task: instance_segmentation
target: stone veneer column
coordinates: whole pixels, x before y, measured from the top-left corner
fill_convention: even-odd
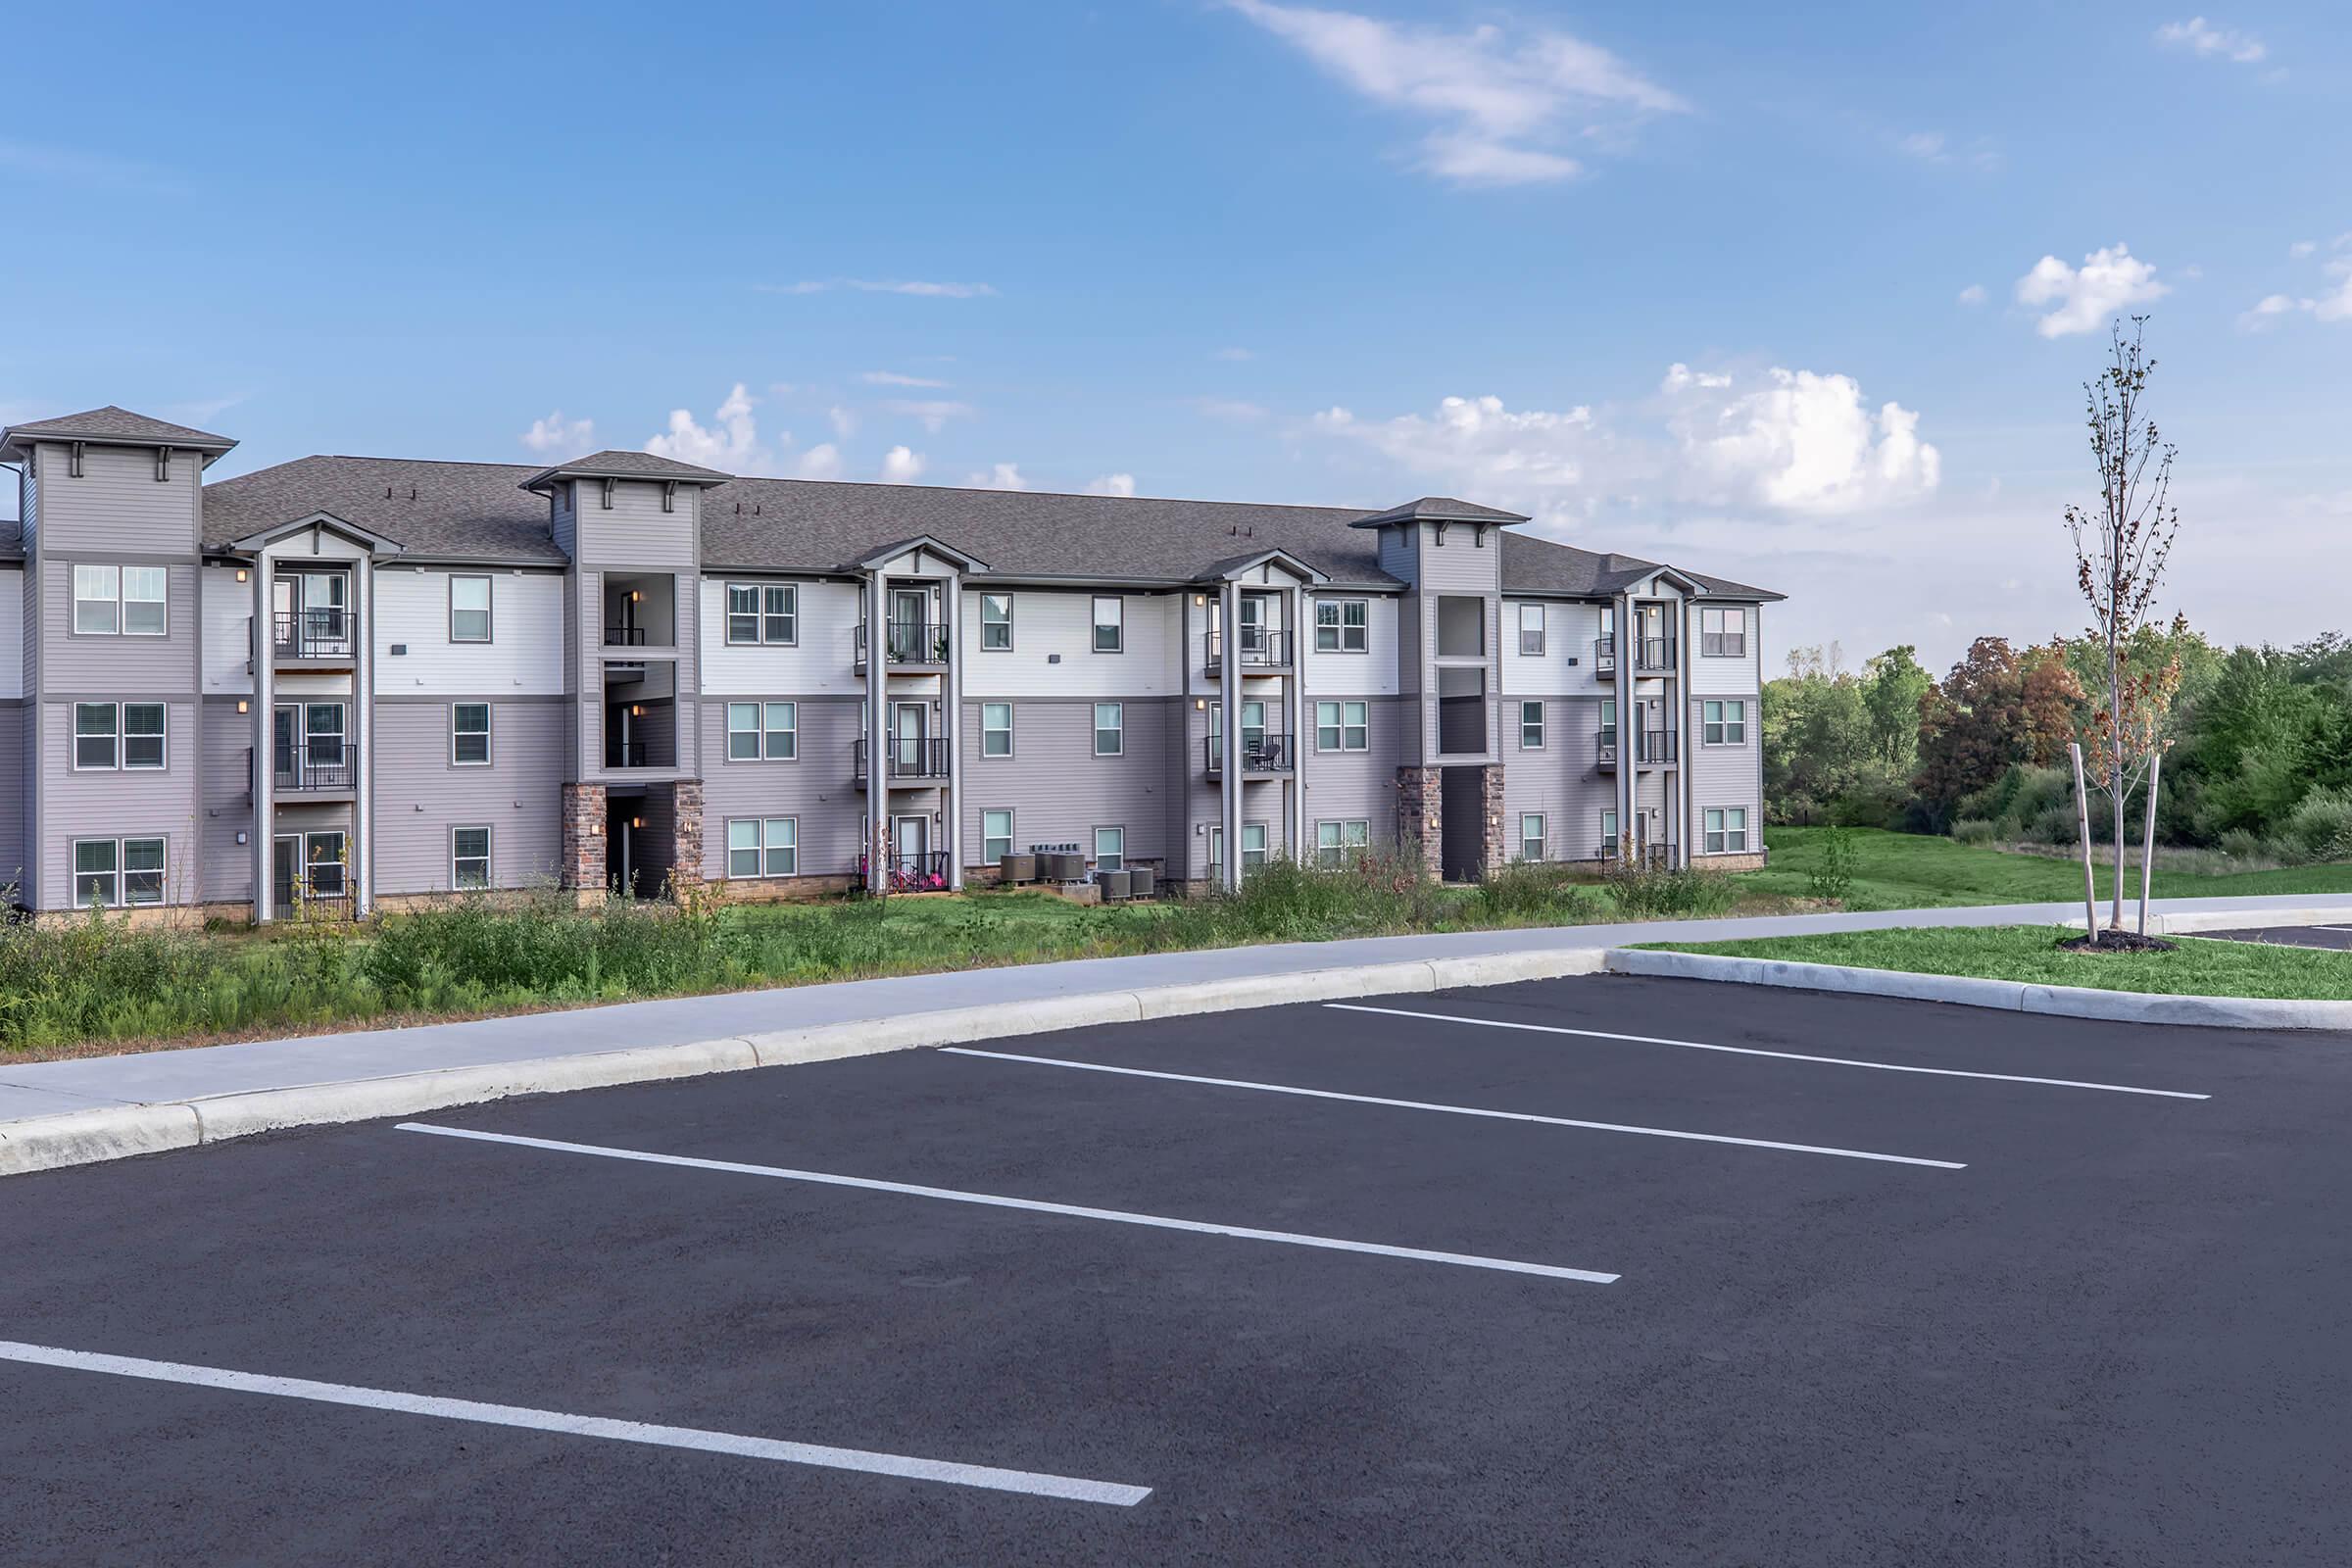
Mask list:
[[[681,898],[704,885],[703,786],[700,780],[680,780],[670,785],[673,841],[670,876],[673,897]]]
[[[608,888],[607,842],[603,835],[608,807],[608,791],[602,784],[567,784],[562,787],[562,858],[560,871],[562,885],[586,899],[601,898]]]
[[[1437,767],[1406,765],[1398,768],[1398,848],[1403,855],[1419,857],[1427,875],[1443,878],[1442,771]]]
[[[1511,826],[1506,819],[1503,763],[1486,764],[1482,770],[1482,793],[1483,875],[1492,876],[1501,871],[1508,862]]]

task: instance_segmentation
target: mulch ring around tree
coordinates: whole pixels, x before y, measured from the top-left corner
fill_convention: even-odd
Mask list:
[[[2176,943],[2117,928],[2110,928],[2091,935],[2077,936],[2060,940],[2056,945],[2060,950],[2075,953],[2149,953],[2178,951]]]

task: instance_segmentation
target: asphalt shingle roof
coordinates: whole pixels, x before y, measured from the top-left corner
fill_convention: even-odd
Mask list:
[[[986,564],[989,574],[1006,577],[1190,584],[1222,565],[1278,549],[1318,569],[1337,584],[1388,585],[1394,581],[1378,567],[1376,531],[1351,526],[1379,514],[1353,509],[1056,494],[768,478],[733,478],[703,492],[702,555],[707,568],[838,573],[889,541],[930,536]],[[205,486],[205,542],[212,547],[321,511],[398,541],[413,559],[561,564],[545,498],[518,487],[543,469],[528,466],[324,456],[304,459]],[[1504,529],[1501,542],[1503,581],[1508,590],[1598,598],[1659,568],[1656,563],[1585,551]],[[1713,593],[1767,600],[1782,596],[1692,572]],[[1490,511],[1439,497],[1412,504],[1456,509],[1455,519]]]
[[[0,560],[19,561],[23,559],[22,520],[15,518],[0,519]]]
[[[171,443],[194,449],[227,450],[237,445],[234,439],[150,417],[112,405],[82,413],[11,426],[10,436],[64,440],[120,441],[139,443]]]
[[[583,477],[642,477],[712,484],[728,480],[729,474],[645,452],[608,449],[580,459],[544,467],[520,482],[530,488],[557,475]]]

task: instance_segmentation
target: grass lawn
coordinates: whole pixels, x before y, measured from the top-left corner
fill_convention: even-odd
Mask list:
[[[2079,955],[2057,949],[2056,942],[2075,933],[2059,928],[2034,926],[1968,929],[1907,928],[1710,943],[1646,944],[1683,952],[2121,991],[2173,995],[2307,1000],[2352,1000],[2352,953],[2182,937],[2175,953]]]
[[[2079,862],[1964,845],[1950,839],[1868,829],[1847,829],[1855,855],[1854,880],[1843,905],[1861,910],[2082,900],[2082,884]],[[2202,875],[2157,869],[2154,890],[2157,898],[2307,893],[2352,893],[2352,861],[2222,875]],[[1767,828],[1770,864],[1764,870],[1739,874],[1739,880],[1756,893],[1800,898],[1810,895],[1810,873],[1821,866],[1828,828]],[[2096,879],[2102,899],[2107,896],[2111,877],[2102,865]],[[2127,899],[2137,897],[2136,871],[2127,871]]]

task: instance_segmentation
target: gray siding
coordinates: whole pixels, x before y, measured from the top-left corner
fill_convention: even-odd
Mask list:
[[[1397,826],[1397,771],[1404,761],[1417,706],[1390,697],[1343,697],[1318,693],[1305,704],[1303,746],[1304,818],[1311,847],[1316,821],[1367,819],[1375,845],[1394,844]],[[1359,753],[1326,753],[1315,751],[1314,702],[1319,701],[1366,701],[1368,710],[1367,750]]]
[[[979,753],[979,704],[967,701],[963,724],[962,811],[968,859],[976,860],[981,810],[1014,808],[1016,844],[1075,842],[1090,851],[1096,826],[1123,826],[1127,858],[1165,862],[1180,856],[1184,799],[1200,742],[1187,743],[1189,708],[1176,698],[1102,698],[1123,703],[1124,755],[1111,759],[1093,756],[1093,699],[1027,698],[1015,700],[1015,757],[984,760]]]
[[[204,722],[203,743],[201,898],[208,902],[243,901],[253,898],[254,848],[249,839],[254,826],[251,754],[255,738],[255,714],[238,714],[234,699],[213,699],[200,705]],[[239,831],[248,834],[247,844],[236,843]]]
[[[602,506],[602,481],[574,481],[577,511],[573,522],[575,559],[584,566],[668,568],[693,573],[699,561],[699,490],[691,486],[678,486],[674,512],[662,511],[662,484],[622,480],[613,486],[613,506],[608,511]]]
[[[139,698],[193,693],[198,689],[197,631],[200,617],[199,573],[193,563],[152,556],[144,564],[167,565],[168,636],[104,635],[80,636],[73,633],[73,569],[78,558],[63,548],[47,558],[39,569],[43,587],[40,660],[45,691],[52,694]]]
[[[1545,698],[1545,745],[1541,751],[1520,748],[1516,698],[1509,701],[1504,716],[1504,832],[1512,858],[1519,855],[1520,816],[1536,811],[1545,815],[1546,857],[1552,859],[1592,859],[1601,844],[1600,813],[1616,806],[1616,777],[1597,770],[1598,698]]]
[[[182,700],[168,703],[166,767],[160,770],[77,771],[73,767],[73,704],[65,701],[45,703],[39,712],[40,814],[33,835],[38,908],[64,908],[72,906],[72,841],[78,838],[167,837],[166,904],[187,903],[195,890],[199,856],[197,799],[203,753],[196,701]]]
[[[569,777],[566,710],[561,702],[501,700],[487,694],[476,698],[378,702],[374,713],[374,886],[380,896],[449,892],[451,882],[449,830],[456,825],[486,825],[492,828],[493,885],[512,889],[553,881],[561,851],[561,787]],[[451,703],[469,699],[492,703],[492,766],[458,766],[451,764]]]
[[[155,479],[156,455],[153,449],[86,446],[81,477],[71,477],[69,447],[45,442],[38,448],[42,490],[40,524],[45,554],[64,557],[84,550],[182,560],[192,559],[198,548],[201,460],[192,452],[173,452],[168,481]]]
[[[726,876],[725,823],[728,818],[791,817],[797,820],[800,870],[803,875],[845,875],[854,870],[861,844],[865,793],[854,783],[854,746],[858,737],[859,703],[854,698],[817,699],[797,697],[797,758],[788,761],[727,761],[725,700],[713,697],[701,703],[701,773],[704,795],[704,874],[713,880]]]
[[[1762,810],[1761,806],[1760,704],[1758,695],[1750,694],[1739,699],[1746,704],[1746,739],[1743,745],[1710,747],[1703,744],[1702,699],[1692,698],[1689,703],[1684,744],[1691,780],[1692,853],[1704,854],[1703,813],[1708,808],[1740,808],[1747,809],[1751,851],[1761,847]]]

